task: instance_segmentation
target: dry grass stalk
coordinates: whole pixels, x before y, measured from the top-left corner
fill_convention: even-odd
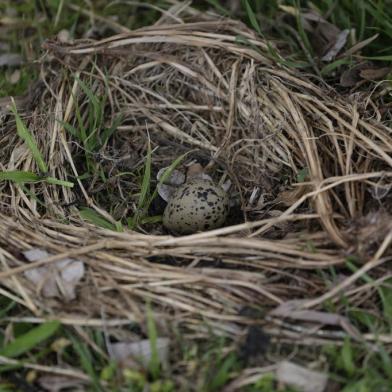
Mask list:
[[[333,299],[344,289],[352,290],[347,299],[355,304],[358,278],[371,271],[376,280],[381,274],[382,264],[390,259],[391,224],[387,223],[392,157],[392,130],[373,118],[373,107],[351,97],[341,97],[323,84],[312,83],[306,76],[278,64],[271,56],[266,43],[240,22],[197,15],[190,7],[155,25],[94,42],[75,42],[68,45],[49,40],[44,46],[48,53],[42,58],[43,91],[33,109],[25,109],[24,118],[48,165],[50,176],[63,180],[75,179],[76,187],[55,186],[44,182],[32,184],[0,183],[0,249],[2,293],[27,307],[38,320],[53,316],[64,320],[81,319],[95,321],[104,311],[108,318],[142,323],[146,300],[151,300],[162,320],[175,317],[183,329],[204,335],[206,320],[223,333],[238,334],[237,324],[253,322],[239,313],[242,308],[248,306],[271,308],[293,298],[309,299],[305,307],[318,307],[327,299]],[[147,227],[148,233],[110,231],[85,223],[77,207],[88,206],[112,223],[129,216],[135,209],[140,180],[134,175],[119,175],[124,171],[137,173],[147,156],[147,131],[153,148],[152,163],[154,173],[184,153],[194,149],[192,157],[213,162],[215,177],[228,176],[232,180],[247,221],[209,232],[174,238],[164,233],[159,225]],[[84,261],[89,267],[77,303],[64,304],[60,301],[46,301],[24,277],[23,271],[60,260],[65,257],[74,257]],[[64,122],[78,128],[77,107],[84,124],[88,124],[89,97],[78,82],[79,78],[99,97],[105,96],[104,124],[109,127],[117,115],[121,114],[121,124],[111,138],[91,154],[97,170],[109,178],[105,182],[98,173],[86,181],[80,177],[87,169],[83,159],[86,147],[65,129]],[[13,119],[5,116],[0,131],[0,170],[39,171],[24,143],[17,138]],[[347,254],[358,254],[364,266],[339,284],[320,279],[315,271],[326,268],[344,266]],[[370,223],[376,232],[382,226],[379,239],[369,247],[360,248],[354,231],[361,232],[361,219],[370,218],[376,209],[382,212]],[[55,255],[37,262],[27,263],[21,252],[35,247],[42,248]],[[306,180],[298,184],[297,177],[306,171]],[[381,189],[388,189],[378,198]]]

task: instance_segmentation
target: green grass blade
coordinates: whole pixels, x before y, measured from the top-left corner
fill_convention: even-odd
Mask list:
[[[71,188],[74,187],[74,183],[68,181],[62,180],[57,179],[53,177],[45,177],[44,180],[48,183],[54,185],[58,185],[67,187]]]
[[[149,369],[152,376],[155,381],[159,378],[160,370],[160,360],[158,352],[157,343],[158,335],[150,304],[147,304],[147,330],[149,341],[150,341],[151,357],[149,364]]]
[[[218,0],[205,0],[211,5],[218,11],[222,14],[226,16],[229,16],[230,14],[230,12],[222,6]]]
[[[50,321],[32,329],[28,332],[20,336],[6,346],[0,350],[0,355],[5,357],[12,358],[17,357],[24,353],[29,351],[42,342],[46,340],[52,336],[58,330],[61,325],[59,321]]]
[[[57,179],[53,177],[41,177],[34,173],[25,171],[4,171],[0,173],[0,181],[11,181],[17,183],[32,183],[42,181],[46,182],[53,185],[59,185],[72,188],[74,185],[74,183],[68,181],[62,180]]]
[[[392,61],[392,55],[386,55],[384,56],[374,56],[362,57],[365,59],[377,61],[388,61],[386,62]]]
[[[17,183],[26,183],[36,182],[40,180],[39,176],[31,172],[23,171],[3,171],[1,172],[0,173],[0,181],[4,181],[6,180],[11,181]]]
[[[144,224],[154,224],[161,223],[162,221],[162,216],[160,215],[156,215],[154,216],[150,216],[144,217],[140,219],[140,223],[143,225]]]
[[[138,209],[140,210],[144,208],[145,206],[150,188],[151,172],[151,168],[152,154],[150,141],[148,141],[148,146],[144,174],[138,204]]]
[[[229,355],[224,361],[219,368],[217,372],[212,380],[210,384],[210,390],[213,391],[221,390],[221,389],[228,381],[230,377],[230,372],[235,364],[236,363],[236,359],[235,355]]]
[[[352,63],[352,61],[348,59],[338,59],[340,60],[336,60],[333,62],[328,64],[321,69],[321,71],[320,71],[322,76],[325,76],[331,73],[336,69],[343,65],[350,64]]]
[[[151,173],[151,157],[152,153],[150,144],[149,143],[148,150],[146,159],[145,170],[141,190],[138,203],[138,211],[134,215],[134,216],[127,219],[128,228],[133,229],[140,223],[156,223],[162,221],[160,216],[153,217],[149,217],[145,216],[145,215],[154,199],[158,196],[158,186],[155,189],[152,195],[149,196],[150,191]],[[176,159],[166,170],[163,175],[160,179],[158,185],[163,183],[164,181],[168,179],[173,171],[179,164],[191,151],[189,151]]]
[[[341,350],[341,356],[343,365],[345,370],[349,375],[353,375],[355,372],[356,367],[355,366],[353,352],[353,348],[349,339],[350,338],[345,338],[343,346]]]
[[[47,208],[47,204],[46,204],[33,192],[23,183],[20,183],[21,188],[26,195],[27,195],[39,205],[42,207]]]
[[[75,108],[75,112],[78,125],[79,129],[79,132],[76,132],[80,135],[80,139],[83,143],[83,145],[86,149],[87,148],[86,144],[87,134],[84,124],[81,112],[80,113],[80,108],[76,97],[74,96],[73,96]],[[70,127],[67,131],[71,131]]]
[[[267,52],[272,60],[278,63],[286,66],[290,68],[306,68],[309,64],[303,61],[293,61],[287,58],[283,58],[275,48],[271,45],[269,41],[266,41],[268,52]],[[259,48],[251,42],[245,37],[238,34],[235,38],[235,42],[244,45],[249,46],[257,52],[261,53]],[[265,55],[265,53],[262,54]]]
[[[366,12],[363,0],[356,0],[358,1],[358,5],[357,8],[359,12],[359,20],[360,20],[358,32],[358,41],[362,41],[364,38],[364,36],[366,28]]]
[[[80,134],[77,129],[70,124],[60,120],[57,120],[65,129],[68,132],[74,137],[82,141],[81,135]]]
[[[306,167],[300,170],[297,175],[297,182],[304,182],[307,177],[309,174],[309,169]]]
[[[147,208],[150,205],[157,195],[158,193],[158,185],[160,185],[164,183],[167,179],[169,179],[172,173],[175,169],[190,152],[187,152],[179,157],[173,161],[171,165],[166,169],[164,173],[161,177],[156,188],[155,189],[148,203]]]
[[[73,344],[73,347],[79,357],[81,366],[91,379],[95,391],[101,391],[103,390],[100,385],[99,378],[94,368],[93,363],[94,363],[92,355],[88,349],[84,344],[80,342],[72,336],[70,338]]]
[[[79,77],[76,77],[76,79],[78,83],[83,91],[87,96],[92,104],[93,104],[94,108],[99,104],[98,99],[91,89],[87,86],[87,84],[82,81]],[[94,112],[93,114],[95,114]]]
[[[115,224],[115,231],[119,232],[123,232],[124,230],[123,223],[122,225],[121,221],[117,221]]]
[[[11,383],[2,382],[0,385],[0,392],[15,392],[15,385]]]
[[[0,319],[6,316],[9,311],[15,307],[17,303],[11,300],[10,300],[6,297],[0,296]],[[0,337],[0,342],[2,342],[1,335]]]
[[[79,78],[77,76],[76,79],[81,88],[88,98],[90,107],[89,108],[89,132],[86,132],[88,137],[84,140],[89,151],[93,151],[97,146],[98,144],[96,136],[103,121],[103,104],[88,85]]]
[[[390,37],[392,37],[392,17],[387,14],[384,10],[377,7],[371,2],[364,2],[364,7],[380,26],[382,30],[382,32],[386,34]],[[374,24],[370,24],[370,26],[374,26]]]
[[[95,210],[85,207],[87,208],[81,208],[79,211],[80,215],[83,219],[88,221],[99,227],[100,227],[111,230],[116,231],[116,226],[111,223],[98,214]]]
[[[15,104],[14,103],[11,109],[15,117],[17,130],[17,133],[22,140],[26,143],[33,156],[33,157],[37,164],[41,172],[47,173],[48,169],[45,163],[42,155],[38,148],[33,136],[29,131],[17,112]]]
[[[114,133],[117,129],[120,124],[121,124],[123,120],[123,116],[121,115],[119,115],[114,118],[114,119],[111,126],[108,128],[104,129],[101,136],[101,143],[102,145],[106,145],[106,144],[110,138]]]
[[[257,19],[256,15],[250,5],[248,1],[249,0],[245,0],[245,6],[248,17],[251,24],[255,31],[257,31],[259,35],[263,35],[258,22]]]
[[[358,270],[358,268],[354,263],[358,261],[356,259],[354,255],[354,257],[348,256],[346,259],[345,265],[350,269],[352,273],[356,273]],[[361,278],[364,282],[369,284],[374,283],[374,279],[372,279],[367,273],[363,273],[365,274],[362,274]]]
[[[313,56],[313,50],[311,45],[307,34],[304,28],[303,23],[301,17],[301,11],[300,4],[298,0],[295,1],[295,2],[298,12],[296,13],[297,27],[299,35],[302,40],[307,52],[308,52],[307,55],[311,57]]]
[[[379,287],[378,291],[381,301],[385,320],[388,322],[390,327],[392,327],[392,279],[388,279],[388,280],[384,282],[382,286]]]

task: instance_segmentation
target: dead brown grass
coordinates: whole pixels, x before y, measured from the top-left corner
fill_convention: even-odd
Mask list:
[[[326,299],[336,302],[343,292],[351,305],[376,307],[369,296],[388,274],[385,264],[391,257],[392,226],[389,215],[392,141],[391,130],[380,121],[375,104],[361,96],[341,97],[321,82],[280,65],[271,55],[265,42],[240,22],[197,14],[193,9],[174,6],[171,15],[165,15],[157,24],[135,31],[123,33],[98,42],[45,43],[46,52],[42,59],[43,94],[23,116],[48,164],[50,175],[59,179],[69,180],[84,174],[83,147],[63,128],[63,122],[76,125],[75,102],[83,109],[87,107],[88,98],[75,78],[77,76],[91,87],[98,96],[106,95],[105,120],[108,125],[121,113],[122,121],[115,134],[95,155],[98,166],[111,180],[104,182],[99,174],[87,180],[79,179],[73,189],[41,183],[20,185],[8,182],[0,183],[1,222],[0,229],[1,292],[29,309],[37,320],[54,317],[70,323],[106,325],[112,319],[122,326],[125,321],[143,323],[146,301],[151,300],[163,330],[168,320],[181,327],[184,332],[201,337],[210,330],[236,337],[242,334],[241,324],[262,323],[274,335],[308,344],[340,341],[346,332],[359,339],[357,332],[342,324],[342,334],[321,334],[320,329],[296,328],[271,315],[262,320],[240,315],[241,308],[252,307],[271,310],[289,300],[300,299],[299,309],[319,308]],[[148,136],[152,143],[154,172],[184,153],[192,150],[190,157],[210,162],[214,178],[229,177],[233,185],[232,193],[239,201],[245,220],[217,230],[181,237],[168,236],[158,224],[141,228],[141,232],[115,232],[95,227],[82,220],[77,207],[86,204],[112,222],[133,214],[140,185],[137,175],[119,176],[124,171],[136,173],[146,156]],[[76,257],[88,265],[87,275],[79,288],[77,301],[48,300],[24,278],[23,271],[60,260],[65,257]],[[6,116],[0,132],[0,170],[38,171],[36,165],[25,145],[17,136],[12,118]],[[357,272],[337,282],[322,279],[318,271],[332,267],[344,268],[347,255],[357,255],[361,264]],[[35,247],[45,249],[55,256],[32,263],[26,261],[21,252]],[[305,182],[297,183],[297,176],[306,167],[308,173]],[[363,283],[359,278],[369,272],[376,283]],[[365,331],[360,338],[374,342],[375,337]],[[86,121],[89,113],[81,111]]]

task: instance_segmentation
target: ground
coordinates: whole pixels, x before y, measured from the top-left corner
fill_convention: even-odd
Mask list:
[[[176,323],[169,327],[163,326],[149,303],[145,304],[145,323],[125,332],[117,331],[119,343],[123,336],[132,336],[135,341],[145,339],[152,352],[149,363],[143,368],[131,367],[120,370],[108,351],[106,330],[100,326],[73,326],[69,320],[44,322],[36,319],[4,289],[0,294],[0,391],[58,390],[62,387],[72,390],[113,391],[228,391],[233,390],[256,391],[296,391],[276,377],[276,365],[288,360],[329,375],[327,391],[390,391],[392,386],[391,338],[392,317],[391,308],[392,294],[388,269],[386,264],[376,271],[361,272],[357,298],[350,292],[351,297],[343,295],[324,301],[320,310],[343,316],[306,344],[295,344],[289,335],[279,335],[279,327],[286,333],[283,325],[274,328],[274,334],[257,325],[248,325],[241,339],[233,339],[208,328],[199,336],[177,330]],[[376,91],[374,102],[381,121],[389,127],[390,85],[390,39],[392,35],[392,11],[387,1],[251,1],[208,1],[194,1],[194,6],[205,12],[210,11],[244,22],[260,36],[271,41],[270,56],[277,62],[304,75],[319,86],[328,85],[338,97],[366,96]],[[22,1],[5,0],[0,5],[0,97],[21,96],[39,76],[40,70],[37,60],[43,53],[42,45],[58,34],[62,37],[99,39],[122,31],[122,26],[130,30],[151,24],[161,16],[161,8],[168,9],[168,2],[129,3],[98,1],[93,2],[52,0]],[[164,162],[165,154],[151,158],[154,146],[144,144],[145,149],[140,153],[141,163],[132,174],[135,180],[123,185],[133,196],[138,209],[132,218],[122,220],[128,210],[116,202],[104,204],[112,215],[99,214],[88,206],[81,211],[85,221],[120,233],[124,225],[155,234],[161,208],[153,190],[155,159],[169,165],[172,161]],[[342,266],[301,273],[296,293],[321,287],[336,284],[363,269],[358,254],[371,261],[388,238],[389,222],[377,227],[377,232],[363,232],[372,225],[368,215],[349,229],[354,237],[364,239],[354,256],[348,252]],[[93,186],[95,201],[106,197],[115,186],[96,175],[96,160],[100,159],[98,151],[92,160],[77,155],[74,162],[83,166],[97,185]],[[86,148],[99,150],[94,143],[106,143],[115,128],[105,130],[101,139],[77,134],[78,130],[66,123],[65,128]],[[103,103],[92,94],[89,86],[81,84],[95,117],[89,121],[99,121]],[[159,358],[157,348],[162,331],[170,332],[170,357]],[[371,340],[353,340],[343,324],[346,319],[359,331],[371,336]],[[240,309],[240,316],[256,319],[265,317],[261,308]],[[13,181],[26,182],[38,179],[8,177],[1,173],[0,182]],[[46,176],[44,181],[68,187],[66,180]],[[309,174],[305,166],[298,173],[298,182],[306,182]],[[304,241],[304,252],[316,252],[313,241]],[[385,211],[389,197],[373,197]],[[37,150],[35,157],[41,170],[45,173],[45,164]],[[18,131],[28,143],[28,133],[23,133],[23,120],[20,120]],[[173,257],[165,260],[168,269],[180,261]],[[278,294],[284,293],[286,281],[280,280]],[[282,228],[271,234],[278,238],[287,232]],[[324,16],[322,21],[315,19],[312,10]],[[219,260],[214,260],[213,268],[220,268]],[[179,156],[184,153],[181,146],[176,146]],[[258,211],[249,211],[255,221]],[[210,269],[210,260],[200,260]],[[5,254],[12,251],[3,244]],[[384,170],[388,179],[387,167],[372,170]],[[302,333],[291,326],[293,334]],[[271,193],[276,192],[272,183]]]

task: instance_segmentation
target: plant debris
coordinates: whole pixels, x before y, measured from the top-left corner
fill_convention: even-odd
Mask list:
[[[77,390],[84,390],[81,388],[84,388],[86,383],[81,380],[70,377],[63,376],[49,375],[45,375],[38,378],[38,383],[45,391],[54,392],[59,392],[71,388],[76,391]]]
[[[42,291],[42,295],[47,298],[58,297],[70,301],[76,298],[76,287],[84,275],[85,271],[84,263],[80,261],[68,258],[65,258],[47,266],[44,266],[30,269],[24,272],[24,274],[28,280],[36,286],[38,292]],[[51,255],[44,250],[36,248],[23,252],[24,256],[31,262],[38,261],[47,258]]]
[[[6,66],[11,67],[13,67],[21,65],[23,63],[23,59],[21,55],[17,53],[3,53],[5,54],[0,54],[0,67]]]
[[[372,96],[339,93],[322,82],[282,63],[276,47],[240,22],[207,13],[202,14],[185,4],[175,6],[153,25],[100,40],[46,41],[41,62],[42,83],[35,94],[27,94],[17,108],[20,119],[10,112],[10,99],[4,101],[0,127],[0,280],[3,294],[41,319],[57,313],[71,325],[76,318],[80,325],[105,325],[112,321],[118,325],[143,324],[147,299],[161,329],[168,330],[168,323],[187,338],[202,339],[213,334],[236,340],[248,326],[260,322],[260,318],[239,315],[239,309],[250,306],[268,313],[292,300],[301,300],[303,313],[288,318],[266,317],[261,328],[272,342],[309,346],[341,344],[353,334],[343,323],[347,310],[338,303],[344,293],[345,305],[360,310],[371,309],[372,317],[382,317],[377,289],[382,287],[392,252],[392,231],[382,214],[372,218],[373,212],[391,212],[392,199],[388,193],[392,175],[392,131],[380,114]],[[239,201],[229,212],[235,221],[221,228],[178,237],[168,236],[159,217],[148,215],[150,201],[157,187],[156,172],[191,152],[182,164],[186,166],[194,159],[214,164],[211,177],[231,182],[230,194]],[[307,389],[313,375],[291,364],[280,365],[280,381]],[[392,344],[390,336],[378,333],[363,323],[358,333],[363,342]],[[136,346],[116,346],[122,359],[133,353]],[[316,375],[312,391],[322,391],[325,375]],[[368,248],[357,241],[377,231]],[[379,76],[364,69],[357,71],[361,79]],[[323,310],[326,301],[334,306],[336,317]],[[308,325],[322,316],[322,325]],[[244,383],[260,371],[253,370]],[[23,137],[16,132],[16,120]],[[79,300],[63,304],[76,296]],[[71,276],[63,276],[71,267]]]
[[[118,362],[121,367],[130,368],[140,367],[145,370],[148,370],[152,357],[151,341],[147,339],[136,342],[129,343],[125,342],[110,343],[110,350],[112,358]],[[156,343],[156,348],[160,364],[161,364],[165,367],[167,365],[169,356],[169,350],[170,340],[167,338],[157,338]]]
[[[326,62],[330,62],[335,59],[338,54],[343,48],[346,45],[347,39],[350,33],[350,30],[346,29],[346,30],[341,31],[336,38],[336,40],[333,45],[321,59],[321,60]]]
[[[322,373],[311,370],[288,361],[282,361],[278,366],[276,373],[278,381],[284,385],[292,386],[296,388],[302,392],[323,392],[326,388],[328,379],[327,375]]]
[[[185,181],[185,174],[178,170],[173,170],[170,176],[167,180],[162,183],[158,183],[157,190],[162,199],[168,202],[172,194],[174,193],[178,186],[182,185]],[[157,181],[161,180],[161,179],[168,167],[166,167],[159,170],[157,174]]]

